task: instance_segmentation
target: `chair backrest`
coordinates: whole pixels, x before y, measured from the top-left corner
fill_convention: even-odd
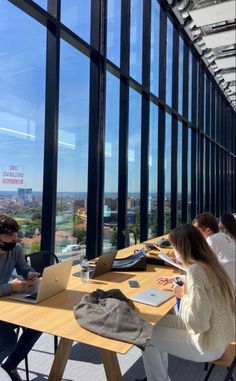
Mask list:
[[[221,358],[218,359],[212,362],[213,363],[217,365],[225,366],[225,367],[229,368],[235,359],[236,355],[236,342],[231,342],[233,343],[230,343],[221,357]]]
[[[136,235],[134,231],[130,229],[125,229],[124,228],[123,233],[125,237],[125,247],[129,247],[131,243],[130,240],[130,233],[132,233],[134,237],[135,245],[137,242],[137,240]]]
[[[33,269],[41,274],[42,274],[43,271],[45,267],[49,266],[55,263],[58,263],[59,261],[58,257],[53,253],[49,251],[39,251],[37,252],[33,252],[25,256],[26,261],[29,262]]]

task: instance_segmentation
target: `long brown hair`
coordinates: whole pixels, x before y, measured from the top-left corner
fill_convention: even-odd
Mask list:
[[[169,239],[172,245],[178,252],[180,254],[183,261],[183,264],[188,266],[195,263],[198,263],[204,267],[207,272],[209,280],[213,284],[218,284],[221,291],[224,297],[229,303],[233,312],[235,312],[235,292],[234,287],[229,277],[224,269],[211,249],[203,236],[199,230],[194,226],[188,224],[175,229],[169,234]]]

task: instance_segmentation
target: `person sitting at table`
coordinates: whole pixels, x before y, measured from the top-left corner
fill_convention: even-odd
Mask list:
[[[236,221],[235,217],[231,214],[230,213],[227,213],[223,214],[220,220],[219,227],[220,231],[228,235],[235,241],[236,241]]]
[[[228,235],[223,232],[219,232],[219,227],[216,219],[211,213],[206,212],[196,216],[192,222],[193,225],[197,227],[202,234],[222,265],[232,281],[236,290],[236,275],[235,262],[236,258],[235,249],[235,241]]]
[[[219,262],[202,235],[197,228],[191,225],[186,225],[173,230],[169,237],[177,260],[181,262],[186,270],[186,283],[182,286],[174,285],[173,291],[175,296],[181,299],[179,312],[179,316],[169,314],[162,318],[154,327],[151,339],[147,343],[143,355],[143,361],[148,381],[170,381],[168,374],[168,353],[187,360],[198,362],[208,362],[213,361],[221,357],[229,343],[235,340],[235,297],[233,285],[225,270]],[[156,279],[159,284],[163,283],[163,277]]]
[[[17,233],[19,229],[18,223],[12,218],[6,215],[0,215],[0,296],[6,296],[12,293],[23,293],[27,286],[34,284],[35,281],[39,274],[35,272],[27,263],[24,257],[21,245],[17,241]],[[29,329],[24,329],[18,341],[15,330],[17,326],[0,320],[0,364],[5,358],[6,360],[1,366],[9,375],[13,381],[19,381],[22,379],[16,369],[18,365],[27,355],[40,336],[41,332]],[[17,273],[20,277],[10,281],[13,269],[16,269]]]

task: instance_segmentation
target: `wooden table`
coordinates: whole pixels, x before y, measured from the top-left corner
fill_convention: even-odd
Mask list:
[[[158,268],[152,265],[147,265],[147,271],[141,272],[111,272],[92,280],[87,284],[81,283],[80,278],[71,275],[67,290],[56,295],[36,305],[10,300],[5,297],[0,299],[0,320],[16,324],[25,327],[30,328],[61,337],[59,344],[49,376],[48,381],[61,381],[73,342],[76,341],[99,347],[106,374],[108,380],[121,381],[122,377],[116,353],[125,354],[132,348],[132,344],[105,338],[81,328],[74,317],[73,308],[81,299],[87,293],[93,291],[99,288],[106,290],[114,288],[119,288],[127,297],[131,297],[133,294],[137,293],[137,289],[128,287],[128,280],[137,280],[140,284],[139,290],[145,289],[151,287],[158,287],[155,281],[158,275],[173,275],[177,270],[170,268]],[[172,298],[158,307],[154,307],[138,303],[135,303],[137,310],[141,317],[152,324],[154,324],[170,311],[176,300]],[[134,247],[124,249],[119,252],[120,256],[126,256],[132,252]],[[78,266],[72,267],[72,272],[78,271]],[[170,286],[166,286],[165,289],[170,289]]]

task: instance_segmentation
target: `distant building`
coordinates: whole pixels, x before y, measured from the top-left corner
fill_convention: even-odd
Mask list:
[[[17,195],[19,199],[19,201],[21,206],[25,206],[29,204],[33,201],[33,197],[32,188],[18,188],[17,191]]]

